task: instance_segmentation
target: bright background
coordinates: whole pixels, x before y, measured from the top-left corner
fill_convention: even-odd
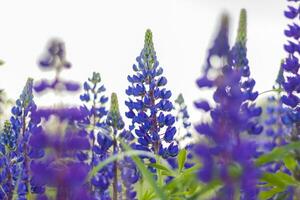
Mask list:
[[[167,86],[172,91],[175,98],[182,91],[191,112],[193,121],[198,121],[200,116],[193,107],[193,101],[203,95],[196,87],[195,80],[200,76],[201,68],[205,62],[206,51],[212,40],[221,13],[225,10],[231,15],[231,41],[234,41],[238,21],[239,9],[246,8],[248,12],[248,54],[252,75],[257,82],[256,89],[261,92],[270,89],[275,80],[281,58],[285,55],[282,46],[285,41],[283,30],[287,21],[283,18],[283,12],[286,6],[286,0],[128,0],[75,0],[71,1],[65,0],[0,0],[0,58],[5,61],[5,65],[1,68],[0,88],[4,88],[10,98],[16,99],[20,93],[28,77],[39,78],[50,78],[54,75],[49,72],[41,72],[36,63],[38,58],[43,52],[48,39],[55,37],[61,38],[65,41],[67,52],[67,59],[73,64],[73,68],[63,73],[63,77],[81,82],[85,80],[95,71],[100,72],[104,83],[108,91],[108,95],[112,92],[118,92],[122,112],[126,111],[123,101],[126,101],[125,90],[128,86],[127,75],[132,73],[132,65],[143,47],[144,33],[147,28],[151,28],[154,35],[154,43],[160,63],[169,82]],[[46,105],[53,100],[54,96],[50,96],[39,101]],[[78,93],[71,100],[78,99]]]

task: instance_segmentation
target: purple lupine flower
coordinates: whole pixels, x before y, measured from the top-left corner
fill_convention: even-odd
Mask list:
[[[151,30],[147,30],[145,34],[145,40],[144,47],[140,54],[136,59],[137,65],[133,64],[133,69],[135,74],[127,78],[130,83],[130,85],[126,91],[129,98],[125,103],[129,110],[126,114],[126,117],[132,121],[132,125],[128,128],[137,136],[137,143],[133,144],[133,148],[139,150],[151,151],[166,158],[170,156],[177,156],[178,150],[173,151],[177,146],[174,136],[176,133],[176,128],[174,127],[175,117],[169,112],[173,110],[173,105],[169,99],[172,95],[171,91],[164,88],[167,83],[167,79],[162,74],[163,72],[163,68],[159,66],[153,44]],[[156,162],[155,159],[150,159],[150,162]],[[167,148],[171,145],[172,148]]]
[[[282,96],[282,102],[286,105],[291,108],[291,113],[290,118],[287,114],[286,120],[289,119],[293,123],[299,121],[299,116],[296,114],[299,112],[297,107],[300,101],[297,95],[300,91],[298,84],[300,80],[300,74],[298,73],[299,65],[299,57],[296,52],[299,52],[300,47],[297,43],[299,42],[299,25],[294,21],[293,24],[289,24],[287,29],[284,32],[285,36],[288,37],[288,44],[284,44],[284,48],[288,55],[282,64],[282,68],[284,69],[284,72],[287,72],[291,75],[287,75],[285,82],[283,83],[283,87],[287,94]],[[285,11],[284,14],[286,17],[292,20],[299,16],[300,12],[299,11],[299,3],[288,6],[288,10]],[[297,2],[299,1],[294,1]]]
[[[80,97],[81,101],[85,103],[81,108],[82,112],[87,113],[87,114],[83,121],[80,122],[85,128],[89,133],[89,137],[91,141],[91,153],[90,166],[93,167],[98,165],[98,164],[109,157],[109,151],[113,144],[112,138],[108,135],[109,131],[105,119],[104,119],[108,112],[106,108],[106,104],[109,98],[102,94],[106,91],[105,87],[101,83],[101,78],[99,73],[94,72],[91,78],[87,79],[89,80],[83,84],[84,92]],[[109,187],[113,174],[111,165],[107,165],[109,166],[103,168],[98,172],[96,176],[92,177],[91,184],[91,190],[94,197],[98,197],[101,199],[110,199],[109,191]]]
[[[48,89],[54,89],[52,90],[75,92],[79,90],[81,86],[77,83],[72,81],[68,81],[62,80],[59,76],[62,70],[71,68],[71,64],[70,62],[66,60],[66,53],[65,46],[63,42],[57,39],[54,39],[49,42],[48,46],[47,51],[45,54],[38,63],[42,70],[54,70],[56,74],[54,80],[47,80],[43,79],[36,83],[34,87],[35,92],[39,93],[44,91]]]
[[[28,193],[33,193],[42,194],[45,190],[44,188],[36,185],[31,182],[31,178],[29,173],[30,169],[30,164],[33,159],[32,155],[37,153],[37,152],[28,145],[29,139],[32,135],[32,131],[39,126],[40,119],[32,117],[32,114],[36,111],[37,107],[33,100],[33,80],[29,78],[26,84],[20,97],[16,102],[16,106],[12,107],[12,113],[13,115],[10,120],[11,122],[13,131],[18,135],[18,145],[17,149],[18,155],[18,160],[20,160],[19,167],[19,175],[20,179],[18,182],[18,186],[17,191],[20,199],[24,199]],[[43,157],[44,151],[40,151],[38,152],[39,157]]]
[[[29,78],[26,84],[20,97],[16,102],[16,104],[12,109],[12,117],[10,118],[10,122],[6,122],[3,134],[1,134],[1,142],[2,157],[1,155],[2,164],[5,164],[6,166],[2,171],[2,176],[1,184],[3,187],[0,193],[0,197],[11,199],[11,198],[15,191],[17,191],[18,197],[20,199],[24,199],[28,193],[33,193],[40,194],[44,192],[44,188],[37,186],[31,183],[31,177],[29,173],[29,167],[30,163],[33,158],[32,156],[35,151],[28,146],[28,142],[29,138],[32,134],[32,130],[36,128],[39,123],[39,119],[34,120],[31,116],[34,111],[36,110],[36,106],[33,100],[32,90],[33,84],[33,80]],[[40,157],[43,157],[43,152],[39,152]]]
[[[15,186],[16,186],[16,180],[18,177],[17,169],[18,165],[13,160],[17,160],[17,154],[16,150],[17,146],[17,139],[18,139],[16,134],[12,129],[11,123],[9,121],[5,121],[4,127],[3,131],[0,136],[0,181],[1,185],[0,192],[0,198],[3,199],[12,199]]]
[[[196,125],[196,131],[205,136],[207,142],[195,146],[195,152],[202,160],[203,165],[198,174],[201,181],[208,182],[217,179],[221,180],[223,184],[222,188],[216,193],[217,199],[224,199],[233,200],[237,191],[241,193],[241,199],[253,200],[257,198],[257,190],[256,186],[260,173],[255,167],[253,160],[256,151],[256,144],[247,140],[247,138],[243,137],[242,133],[246,131],[251,134],[258,134],[262,131],[262,127],[254,119],[261,114],[261,108],[257,108],[252,102],[258,95],[252,91],[255,83],[252,79],[248,78],[250,74],[246,54],[246,11],[243,9],[240,16],[240,21],[237,39],[235,45],[229,52],[225,53],[226,57],[221,58],[222,67],[215,79],[208,79],[209,70],[204,74],[204,78],[200,78],[197,82],[199,87],[216,87],[213,97],[216,104],[213,108],[207,101],[199,101],[195,103],[197,108],[210,112],[211,122],[204,122]],[[227,30],[228,20],[223,19],[220,31]],[[216,45],[225,44],[221,41],[220,44],[213,44]],[[228,41],[227,37],[224,41]]]
[[[240,83],[241,89],[243,93],[243,100],[244,102],[241,107],[242,112],[247,112],[251,119],[249,120],[247,125],[248,127],[248,133],[256,135],[262,132],[263,128],[258,122],[258,120],[256,117],[260,116],[262,112],[262,108],[255,105],[254,101],[255,101],[258,95],[258,91],[253,91],[255,84],[255,80],[250,77],[250,72],[249,63],[247,57],[247,50],[246,46],[247,36],[247,21],[246,10],[242,9],[241,13],[237,38],[234,47],[230,50],[229,59],[229,65],[233,66],[235,69],[239,70],[242,75]]]

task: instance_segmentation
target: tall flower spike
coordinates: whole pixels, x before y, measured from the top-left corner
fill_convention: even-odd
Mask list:
[[[12,109],[12,113],[13,115],[10,120],[12,127],[12,132],[16,137],[18,142],[16,150],[15,155],[18,161],[15,166],[18,171],[18,178],[16,179],[18,183],[17,188],[18,195],[20,199],[25,198],[26,194],[35,193],[39,194],[44,192],[44,187],[39,187],[31,183],[30,180],[31,179],[29,171],[30,171],[30,163],[34,157],[43,157],[43,151],[36,151],[29,147],[28,143],[34,129],[37,128],[40,121],[39,119],[33,119],[32,115],[36,110],[36,106],[33,100],[33,96],[32,92],[33,86],[33,79],[29,78],[21,94],[19,99],[16,101],[16,105]]]
[[[288,26],[284,32],[285,35],[288,39],[288,44],[284,44],[284,49],[288,55],[282,64],[282,67],[286,75],[286,79],[283,84],[283,87],[287,95],[283,95],[281,99],[284,104],[290,108],[290,114],[285,118],[290,120],[290,124],[295,124],[300,122],[299,105],[300,100],[299,97],[300,90],[299,85],[300,81],[299,66],[300,66],[299,61],[299,57],[300,47],[299,43],[300,39],[299,32],[300,28],[299,27],[299,20],[293,20],[299,17],[300,13],[299,9],[300,3],[299,1],[294,1],[296,2],[288,6],[288,10],[285,11],[284,14],[287,18],[291,20],[291,22]]]
[[[245,44],[237,40],[235,45],[227,55],[228,63],[224,62],[220,73],[215,79],[211,81],[211,86],[216,88],[213,97],[216,104],[213,108],[205,101],[196,102],[196,107],[205,111],[210,111],[211,121],[198,124],[195,128],[198,133],[203,135],[207,138],[206,143],[202,142],[195,146],[195,153],[202,159],[202,167],[198,174],[200,180],[207,183],[217,179],[221,180],[223,184],[221,188],[216,194],[216,199],[222,199],[231,200],[236,199],[235,195],[241,193],[241,197],[248,200],[257,199],[257,191],[256,184],[258,180],[260,172],[256,169],[254,164],[253,159],[256,154],[256,145],[252,142],[248,141],[247,137],[243,137],[243,133],[247,131],[256,134],[261,133],[260,129],[253,129],[254,125],[252,121],[261,113],[261,109],[256,109],[249,99],[248,93],[250,89],[248,87],[253,86],[253,81],[246,85],[242,77],[248,75],[243,73],[245,66],[248,62],[245,52]],[[244,11],[242,11],[241,18],[244,18]],[[198,83],[199,88],[203,86]],[[240,26],[239,30],[244,30]],[[234,62],[240,60],[244,62]]]
[[[170,100],[172,93],[163,87],[167,84],[167,79],[162,74],[164,69],[159,66],[153,44],[152,32],[148,29],[145,34],[144,48],[142,50],[140,54],[137,58],[137,65],[133,65],[134,75],[128,77],[130,85],[126,91],[126,94],[132,98],[125,102],[129,110],[125,115],[132,121],[132,125],[128,128],[137,136],[137,142],[133,146],[134,149],[149,151],[153,152],[164,157],[172,156],[176,156],[178,152],[178,148],[174,138],[177,129],[174,127],[175,117],[169,112],[173,109],[173,105]],[[156,162],[155,159],[150,159],[151,162]]]
[[[253,119],[248,121],[248,133],[256,135],[262,133],[263,127],[258,123],[258,119],[256,117],[260,116],[262,112],[262,108],[256,106],[254,102],[258,95],[258,91],[253,91],[255,84],[255,80],[250,77],[250,73],[249,62],[247,56],[247,49],[246,45],[247,37],[247,13],[245,9],[242,9],[240,12],[239,26],[236,40],[235,44],[231,50],[229,55],[229,64],[241,73],[242,77],[240,81],[241,89],[243,93],[243,98],[245,102],[241,105],[242,112],[249,113]]]
[[[66,60],[66,55],[65,44],[61,41],[57,39],[52,39],[49,43],[47,49],[47,51],[45,55],[38,63],[41,68],[41,69],[48,70],[54,70],[55,72],[55,76],[54,80],[49,81],[44,79],[35,84],[34,89],[37,93],[41,92],[47,89],[59,90],[63,90],[71,92],[75,92],[79,90],[80,88],[79,84],[75,82],[71,81],[65,81],[60,78],[60,74],[63,69],[67,69],[71,68],[71,64],[70,62]]]
[[[106,106],[108,99],[108,97],[103,93],[107,90],[101,82],[101,78],[99,73],[93,72],[92,77],[87,80],[83,85],[84,93],[80,97],[81,101],[85,104],[79,109],[84,113],[88,113],[81,122],[80,122],[88,133],[91,141],[91,154],[90,164],[91,168],[95,167],[109,156],[109,150],[112,145],[112,138],[108,134],[109,131],[106,122],[105,118],[108,112]],[[96,199],[98,197],[103,200],[110,199],[109,190],[110,179],[112,178],[112,167],[108,166],[103,168],[92,178],[91,183],[91,192]]]

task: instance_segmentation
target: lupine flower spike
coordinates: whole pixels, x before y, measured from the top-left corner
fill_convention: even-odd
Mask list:
[[[248,85],[243,80],[243,77],[249,77],[249,72],[248,62],[245,54],[246,50],[245,43],[246,11],[242,9],[240,17],[240,22],[238,34],[236,42],[233,48],[227,53],[228,57],[222,68],[222,73],[216,77],[216,79],[203,86],[212,86],[216,87],[213,97],[216,103],[214,108],[209,107],[207,102],[197,102],[196,106],[201,109],[206,110],[210,110],[211,122],[207,123],[201,123],[196,126],[196,130],[207,138],[207,143],[203,143],[196,146],[195,153],[201,158],[203,165],[198,175],[201,180],[206,183],[216,179],[222,181],[222,188],[216,193],[216,199],[253,199],[257,199],[257,191],[256,184],[258,180],[259,171],[257,171],[252,160],[256,152],[256,145],[240,136],[245,131],[256,134],[262,131],[257,124],[252,123],[253,118],[260,115],[261,111],[259,108],[256,112],[254,105],[249,105],[248,101],[257,98],[252,93],[253,83]],[[198,87],[202,86],[198,81]],[[225,27],[223,23],[221,30]]]
[[[176,128],[174,127],[175,117],[170,113],[173,109],[173,105],[170,100],[171,95],[171,91],[164,88],[167,83],[167,79],[162,75],[163,71],[163,68],[159,66],[154,48],[151,31],[147,30],[145,34],[145,40],[144,47],[137,59],[137,65],[133,64],[134,75],[128,77],[130,85],[126,91],[126,94],[130,97],[128,101],[125,102],[129,110],[125,115],[131,120],[132,124],[129,128],[137,137],[137,142],[133,146],[134,149],[148,151],[152,152],[163,157],[164,158],[176,156],[178,152],[178,146],[173,136],[176,134]],[[156,159],[150,159],[150,162],[155,163]],[[156,169],[150,168],[154,173]]]
[[[29,138],[39,122],[39,120],[32,119],[31,114],[36,111],[36,106],[33,100],[32,90],[33,84],[33,79],[29,78],[27,81],[20,98],[16,101],[16,105],[12,109],[12,116],[9,123],[7,120],[1,137],[2,154],[1,158],[6,167],[2,169],[2,177],[4,177],[2,184],[2,191],[0,191],[0,195],[5,199],[11,199],[13,194],[17,193],[19,199],[25,199],[33,193],[43,193],[44,189],[35,185],[31,182],[30,165],[32,159],[37,156],[35,151],[29,147],[28,142]],[[39,152],[38,156],[43,156],[43,152]]]
[[[91,157],[90,162],[91,168],[96,166],[105,159],[109,157],[109,150],[112,145],[112,138],[108,134],[108,127],[106,123],[105,118],[108,112],[106,108],[106,104],[108,100],[104,93],[106,89],[101,82],[101,78],[99,73],[94,72],[91,78],[83,84],[84,93],[80,97],[81,101],[85,103],[80,109],[82,113],[87,113],[83,121],[79,123],[84,126],[89,135],[91,142]],[[110,199],[109,190],[110,179],[111,179],[113,175],[111,167],[108,166],[100,170],[95,177],[92,177],[91,184],[91,189],[93,194],[95,198],[106,199]]]
[[[285,117],[285,123],[294,124],[298,123],[300,120],[299,108],[298,106],[300,101],[297,95],[300,93],[299,84],[300,80],[299,67],[299,57],[298,53],[300,52],[299,47],[299,39],[300,37],[298,33],[299,27],[299,22],[294,20],[300,15],[299,8],[299,2],[295,1],[296,3],[292,5],[288,6],[288,10],[283,13],[288,19],[293,20],[293,24],[289,24],[287,29],[284,32],[285,36],[288,37],[288,44],[284,44],[284,48],[288,55],[282,64],[282,68],[285,74],[287,74],[286,78],[282,85],[284,90],[287,94],[282,96],[282,100],[283,104],[284,104],[290,108],[290,111],[289,115]]]

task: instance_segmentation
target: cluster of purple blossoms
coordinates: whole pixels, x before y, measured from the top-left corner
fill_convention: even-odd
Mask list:
[[[55,71],[55,76],[54,80],[48,81],[50,80],[44,80],[44,79],[40,81],[34,86],[34,90],[39,93],[44,91],[48,89],[63,90],[67,91],[74,92],[78,91],[80,89],[80,85],[78,83],[71,81],[66,81],[62,80],[59,76],[62,70],[71,68],[71,63],[66,60],[66,55],[65,46],[63,42],[59,40],[55,39],[54,39],[49,42],[46,54],[43,57],[38,63],[41,69],[46,70],[51,70]]]
[[[288,44],[284,45],[284,50],[288,53],[288,57],[284,61],[282,64],[282,68],[287,75],[286,79],[283,84],[284,89],[287,94],[282,96],[282,102],[286,105],[291,108],[292,112],[290,114],[289,118],[286,118],[285,121],[290,121],[290,123],[294,123],[300,120],[299,110],[298,106],[300,101],[297,95],[300,91],[299,89],[300,77],[299,72],[298,74],[299,68],[299,58],[298,54],[300,51],[299,44],[299,37],[300,39],[299,31],[300,27],[296,22],[292,22],[294,23],[288,25],[288,28],[283,32],[289,39]],[[299,3],[295,3],[295,7],[291,5],[287,7],[289,8],[283,13],[287,18],[291,20],[295,20],[298,16],[299,19],[300,10],[299,12]],[[299,1],[294,1],[297,2]]]
[[[240,21],[237,39],[234,46],[229,51],[228,36],[228,18],[223,16],[219,34],[220,39],[216,39],[213,47],[209,52],[209,57],[216,56],[220,59],[221,67],[215,79],[210,79],[208,75],[210,70],[209,68],[206,70],[203,78],[198,79],[197,83],[200,88],[207,87],[212,88],[216,88],[213,97],[216,105],[212,108],[207,101],[199,101],[195,103],[196,107],[210,113],[211,122],[196,125],[196,131],[205,136],[207,143],[196,145],[195,152],[202,160],[203,165],[198,174],[201,181],[206,183],[216,179],[220,180],[223,184],[222,188],[218,191],[215,198],[232,200],[238,198],[250,200],[257,199],[257,190],[256,186],[260,173],[254,164],[253,159],[256,153],[256,145],[248,140],[243,134],[245,132],[256,135],[261,133],[263,128],[258,123],[256,118],[260,115],[262,111],[260,107],[256,107],[253,102],[259,94],[252,91],[255,84],[253,79],[249,78],[250,72],[246,55],[246,10],[241,10]],[[212,51],[216,49],[221,51]]]
[[[83,113],[87,113],[85,119],[79,122],[80,126],[84,127],[87,132],[88,130],[91,147],[91,158],[89,163],[91,170],[109,157],[119,153],[124,150],[119,142],[120,138],[129,143],[134,137],[128,132],[123,130],[125,125],[120,113],[117,96],[114,92],[111,96],[111,107],[109,111],[107,111],[106,106],[108,99],[103,93],[105,92],[105,87],[101,83],[100,73],[93,73],[93,76],[83,85],[84,93],[79,97],[85,104],[80,108]],[[91,180],[91,184],[90,189],[95,199],[107,200],[112,199],[135,199],[136,193],[132,185],[137,182],[139,177],[138,172],[133,162],[128,156],[124,160],[116,161],[107,165],[97,172],[97,173]],[[119,181],[119,177],[122,177],[122,181]],[[110,189],[112,189],[112,195],[111,197]]]
[[[127,95],[134,98],[129,98],[125,103],[129,110],[125,115],[132,121],[132,125],[128,128],[137,136],[137,143],[133,144],[133,148],[139,150],[149,151],[166,158],[170,156],[173,157],[178,154],[178,146],[174,138],[176,133],[176,129],[174,125],[175,121],[175,117],[170,113],[173,109],[173,105],[169,99],[172,95],[171,91],[164,88],[167,83],[167,79],[163,76],[162,77],[163,69],[159,65],[154,48],[152,38],[152,32],[148,29],[145,34],[145,40],[144,47],[137,59],[137,65],[133,64],[134,75],[128,77],[130,85],[126,91]],[[150,162],[155,163],[156,159],[150,159]]]
[[[16,134],[12,131],[12,129],[11,125],[9,121],[6,121],[4,125],[3,132],[1,133],[0,140],[0,182],[1,186],[0,191],[0,198],[3,199],[12,199],[13,192],[16,186],[16,183],[18,179],[18,158],[16,149],[17,147],[17,138]]]
[[[4,199],[11,199],[14,192],[16,190],[18,195],[18,199],[26,199],[27,193],[33,193],[37,194],[45,192],[43,188],[37,186],[32,182],[32,178],[30,174],[30,166],[31,160],[38,156],[43,156],[43,152],[37,152],[29,146],[29,139],[33,131],[39,123],[39,119],[33,119],[32,115],[36,110],[37,108],[33,100],[32,88],[33,88],[33,79],[28,79],[26,84],[20,97],[16,102],[16,105],[12,109],[12,115],[9,122],[5,122],[5,127],[1,136],[1,167],[2,165],[1,178],[2,188],[0,196]]]
[[[81,101],[85,104],[80,108],[82,112],[87,114],[83,121],[80,122],[82,126],[84,126],[87,132],[88,131],[91,144],[91,155],[90,164],[91,168],[95,167],[102,161],[109,157],[109,150],[112,146],[113,142],[111,136],[108,135],[109,132],[105,117],[106,117],[108,112],[106,108],[106,104],[109,98],[102,94],[106,91],[105,87],[101,83],[101,79],[100,74],[94,72],[91,78],[89,78],[87,82],[85,82],[83,86],[84,92],[80,97]],[[91,182],[92,187],[91,188],[94,197],[102,199],[110,199],[109,194],[109,187],[113,174],[111,164],[98,172],[96,176],[92,177]]]

